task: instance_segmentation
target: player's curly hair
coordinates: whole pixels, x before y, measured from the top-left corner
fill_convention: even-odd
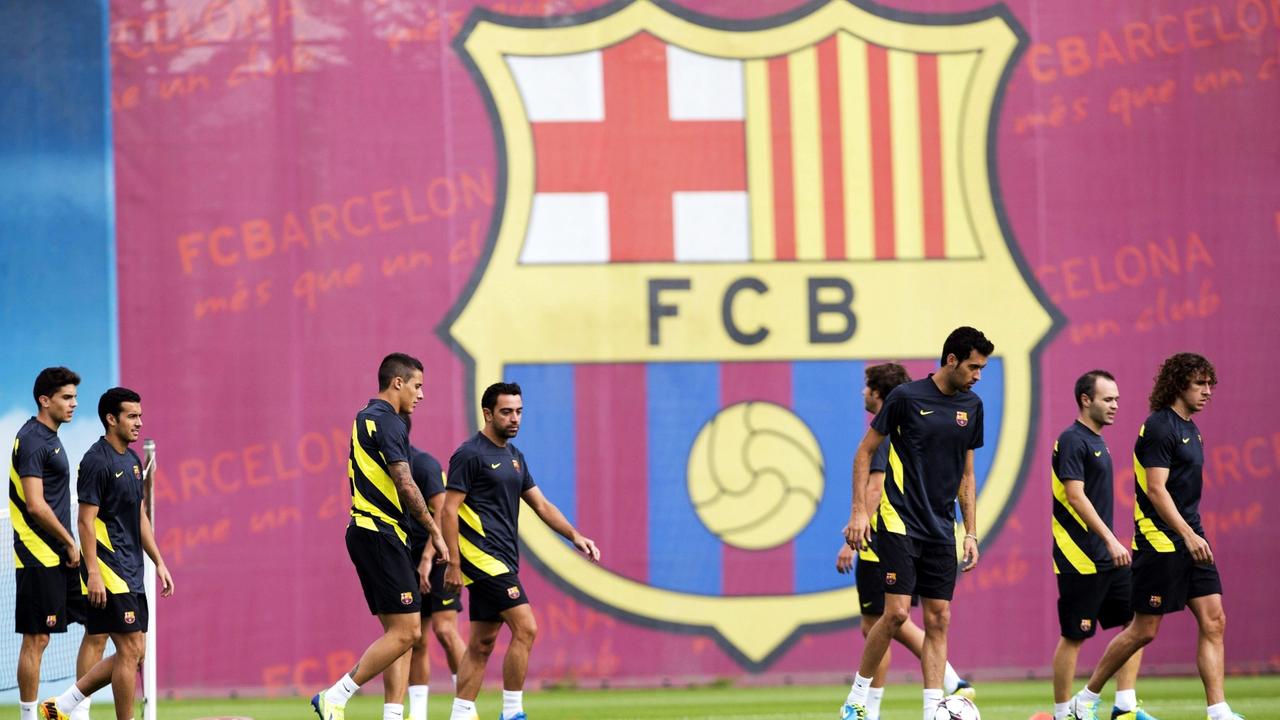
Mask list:
[[[1155,378],[1155,384],[1149,398],[1149,407],[1153,412],[1172,405],[1176,397],[1188,388],[1195,379],[1205,376],[1212,387],[1217,384],[1216,372],[1213,365],[1203,356],[1193,353],[1179,353],[1170,357],[1163,362]]]
[[[891,390],[901,384],[911,381],[911,377],[901,364],[891,362],[866,367],[865,371],[866,385],[869,389],[877,393],[881,399],[887,398]]]

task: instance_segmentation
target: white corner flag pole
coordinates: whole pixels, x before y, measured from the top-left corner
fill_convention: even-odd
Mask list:
[[[143,720],[156,720],[157,714],[158,689],[156,684],[157,664],[157,614],[156,568],[153,561],[144,552],[144,588],[149,608],[149,631],[146,636],[145,656],[143,670]],[[144,474],[144,492],[146,512],[154,530],[154,476],[156,465],[156,442],[148,437],[143,444],[145,469]]]

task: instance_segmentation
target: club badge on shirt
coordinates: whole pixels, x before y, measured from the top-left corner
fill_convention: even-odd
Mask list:
[[[956,411],[956,422],[958,426],[962,427],[966,427],[969,419],[967,411]]]

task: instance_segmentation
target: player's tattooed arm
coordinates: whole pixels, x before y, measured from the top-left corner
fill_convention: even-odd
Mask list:
[[[396,485],[402,505],[408,510],[409,514],[431,533],[435,534],[438,530],[436,524],[428,511],[428,506],[421,492],[413,480],[410,467],[407,462],[393,462],[388,465],[388,471]]]
[[[448,562],[449,554],[441,532],[428,510],[426,501],[413,479],[409,463],[401,461],[390,463],[387,468],[397,488],[402,507],[407,509],[411,517],[418,521],[428,532],[431,538],[423,557],[434,557],[439,562]]]

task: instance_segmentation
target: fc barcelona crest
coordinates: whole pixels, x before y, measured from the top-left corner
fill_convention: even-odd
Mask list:
[[[968,417],[968,413],[964,411],[957,411],[955,418],[956,424],[961,427],[967,427],[969,419]]]
[[[1012,245],[994,181],[994,131],[1001,92],[1025,37],[1002,5],[961,16],[915,15],[845,0],[825,0],[777,17],[751,21],[711,18],[659,0],[633,0],[572,16],[516,18],[476,9],[454,41],[490,109],[500,179],[488,244],[470,283],[439,330],[468,365],[471,398],[498,379],[520,382],[530,411],[517,440],[543,490],[605,549],[604,565],[592,565],[532,515],[519,524],[523,545],[543,573],[598,606],[648,624],[704,628],[745,667],[763,668],[805,629],[843,622],[858,613],[857,591],[828,568],[850,505],[849,467],[867,420],[854,412],[867,364],[890,358],[935,363],[945,336],[960,324],[981,327],[999,347],[975,390],[984,398],[986,444],[977,455],[979,526],[997,528],[1013,497],[1031,436],[1038,351],[1056,318]],[[602,434],[627,438],[602,445]]]

